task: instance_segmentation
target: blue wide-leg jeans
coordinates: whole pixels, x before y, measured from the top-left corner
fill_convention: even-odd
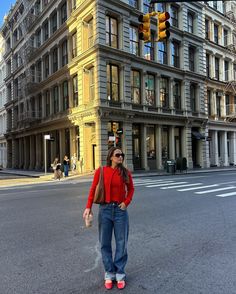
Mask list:
[[[99,239],[101,246],[101,251],[103,263],[105,270],[105,279],[117,280],[117,281],[125,279],[125,268],[127,261],[127,245],[129,229],[129,221],[128,214],[127,210],[123,210],[119,208],[118,204],[114,203],[100,205],[99,210],[98,218],[99,230]],[[115,243],[116,247],[114,257],[112,251],[112,236],[114,230]]]

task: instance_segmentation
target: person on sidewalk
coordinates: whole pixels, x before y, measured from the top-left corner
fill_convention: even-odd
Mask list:
[[[105,201],[104,203],[99,205],[98,223],[99,229],[99,242],[100,240],[102,258],[105,271],[105,289],[112,289],[114,280],[116,280],[118,289],[123,289],[126,284],[126,279],[125,268],[128,256],[127,251],[127,247],[129,228],[129,221],[127,208],[131,201],[134,193],[134,188],[131,173],[124,167],[123,162],[125,156],[121,149],[117,147],[111,147],[108,152],[107,159],[107,165],[103,167],[104,179]],[[100,168],[95,171],[95,172],[93,181],[89,193],[86,207],[83,214],[83,218],[86,219],[92,212],[92,207],[96,186],[99,180]],[[112,236],[114,230],[115,242],[116,246],[114,258],[113,260],[112,245]]]
[[[56,180],[60,180],[61,178],[62,173],[61,170],[61,162],[60,164],[59,160],[57,156],[54,160],[53,165],[52,163],[52,167],[54,172],[54,179]]]
[[[65,155],[64,158],[63,162],[64,172],[64,177],[68,177],[69,167],[69,160],[68,156]]]
[[[72,174],[76,174],[76,168],[77,160],[76,153],[74,153],[74,154],[71,158],[72,170]]]

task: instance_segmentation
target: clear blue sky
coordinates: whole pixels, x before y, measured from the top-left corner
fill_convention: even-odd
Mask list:
[[[9,11],[11,7],[11,4],[15,4],[16,2],[16,0],[1,0],[0,3],[1,1],[0,6],[0,26],[2,26],[3,22],[4,15],[7,14],[8,14]]]

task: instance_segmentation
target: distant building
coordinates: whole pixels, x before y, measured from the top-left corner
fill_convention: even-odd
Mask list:
[[[47,167],[57,155],[61,159],[66,155],[77,154],[81,173],[90,171],[105,163],[105,158],[108,148],[113,145],[121,146],[126,155],[125,160],[129,169],[163,169],[167,159],[187,158],[188,167],[208,167],[212,164],[220,165],[216,158],[215,135],[217,130],[223,131],[221,137],[224,147],[229,128],[233,133],[234,123],[224,121],[226,116],[216,122],[216,117],[220,117],[225,112],[216,113],[217,107],[209,114],[215,95],[214,88],[218,94],[224,91],[227,82],[208,77],[207,54],[212,56],[209,60],[229,61],[229,69],[233,63],[222,43],[218,44],[213,40],[213,23],[219,24],[218,38],[225,34],[224,30],[228,29],[228,38],[233,41],[231,21],[222,13],[218,13],[214,3],[194,2],[159,4],[151,5],[147,0],[131,1],[103,0],[79,1],[19,0],[10,12],[1,30],[6,44],[5,60],[7,68],[7,75],[5,79],[7,90],[6,110],[7,114],[7,124],[6,137],[7,141],[8,167],[15,168],[40,170],[44,168],[44,135],[49,134],[56,140],[47,143]],[[164,42],[154,42],[157,37],[156,18],[152,17],[151,24],[152,40],[148,44],[138,39],[138,16],[149,11],[169,11],[171,15],[171,38]],[[207,18],[211,27],[210,42],[206,38]],[[223,154],[224,165],[232,163]],[[233,148],[228,156],[235,157]],[[219,75],[226,64],[222,68],[219,63]],[[221,99],[222,108],[225,100]],[[210,66],[211,71],[217,71]],[[210,103],[207,97],[211,97]]]
[[[4,81],[6,74],[6,65],[3,56],[5,52],[5,42],[3,38],[0,33],[0,167],[4,167],[4,169],[7,165],[7,150],[6,146],[7,142],[5,137],[4,135],[6,132],[6,110],[4,106],[6,102],[6,86]]]

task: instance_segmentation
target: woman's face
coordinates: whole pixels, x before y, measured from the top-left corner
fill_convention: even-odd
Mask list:
[[[122,163],[123,163],[124,155],[124,154],[120,149],[116,149],[116,151],[115,149],[111,158],[112,163],[116,165]]]

